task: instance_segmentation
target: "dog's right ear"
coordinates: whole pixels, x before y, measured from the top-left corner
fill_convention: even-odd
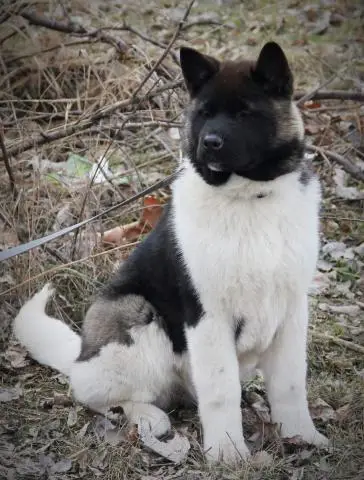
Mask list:
[[[191,97],[195,96],[206,82],[214,75],[218,72],[220,65],[219,61],[209,56],[202,54],[195,50],[187,47],[182,47],[180,50],[180,62],[182,71],[186,85]]]

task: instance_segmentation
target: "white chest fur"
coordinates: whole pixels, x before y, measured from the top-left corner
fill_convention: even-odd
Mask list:
[[[314,179],[304,188],[299,182],[297,172],[286,175],[271,182],[254,182],[235,176],[225,185],[220,187],[208,186],[188,165],[175,183],[173,199],[176,231],[179,244],[183,252],[187,267],[197,291],[206,314],[219,317],[233,326],[242,320],[244,324],[238,347],[239,354],[259,354],[268,347],[280,323],[289,312],[290,300],[297,294],[307,291],[315,268],[318,246],[318,206],[320,194],[318,182]],[[264,194],[263,198],[258,198],[258,194]]]

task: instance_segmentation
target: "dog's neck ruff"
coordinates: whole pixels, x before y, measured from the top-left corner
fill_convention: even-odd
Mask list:
[[[204,192],[207,197],[213,197],[220,196],[233,200],[248,201],[263,200],[275,196],[285,195],[289,190],[297,188],[299,181],[299,172],[297,171],[282,175],[271,181],[256,181],[233,174],[226,184],[218,186],[209,185],[196,171],[187,157],[183,157],[180,161],[178,169],[180,175],[189,177],[189,182],[194,183],[194,188],[198,188],[199,192]]]

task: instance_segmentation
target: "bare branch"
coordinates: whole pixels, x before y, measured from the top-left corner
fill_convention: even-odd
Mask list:
[[[77,134],[90,128],[100,120],[108,116],[117,110],[122,111],[126,109],[135,103],[149,100],[168,90],[173,90],[182,86],[183,82],[181,79],[176,81],[167,83],[161,87],[153,91],[142,97],[131,97],[128,99],[120,101],[106,107],[102,107],[86,119],[76,121],[67,125],[61,125],[41,134],[39,134],[22,142],[18,142],[8,147],[7,148],[8,155],[14,156],[31,149],[49,143]]]
[[[95,38],[105,43],[112,45],[121,53],[126,53],[129,47],[123,40],[117,39],[105,32],[99,29],[95,29],[89,31],[81,25],[74,23],[65,23],[44,17],[30,11],[25,11],[20,14],[31,24],[66,33],[79,36],[85,36],[89,38]]]
[[[364,93],[353,91],[348,91],[334,90],[332,91],[318,91],[313,94],[309,99],[316,100],[349,100],[363,102],[364,100]],[[306,95],[306,93],[301,91],[296,91],[293,98],[298,100],[302,97]]]
[[[306,148],[310,151],[315,153],[319,153],[321,156],[329,158],[337,163],[348,173],[355,178],[361,181],[364,181],[364,171],[359,167],[339,154],[314,145],[307,145]]]
[[[5,145],[3,125],[1,121],[0,122],[0,146],[2,153],[5,166],[10,182],[10,187],[14,197],[17,195],[16,185],[15,184],[15,180],[10,163],[8,153]]]

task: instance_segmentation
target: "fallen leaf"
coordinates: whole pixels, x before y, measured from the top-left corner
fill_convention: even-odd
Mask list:
[[[121,245],[136,241],[143,232],[143,228],[140,222],[138,221],[122,226],[118,226],[111,229],[105,232],[102,237],[103,242],[108,244]]]
[[[296,435],[292,437],[285,437],[281,440],[283,440],[285,444],[291,445],[300,446],[307,443],[303,440],[303,437],[299,435]]]
[[[343,422],[350,418],[352,406],[350,404],[346,404],[336,410],[336,415],[337,419],[339,422]]]
[[[321,420],[325,423],[332,420],[336,420],[336,413],[334,409],[326,402],[322,398],[317,398],[315,401],[311,402],[309,406],[311,415],[313,419]]]
[[[76,425],[78,416],[77,413],[76,408],[71,408],[69,411],[67,420],[67,424],[70,428],[71,427],[75,425]]]
[[[272,465],[274,461],[273,455],[264,450],[258,452],[252,457],[251,462],[254,467],[259,468],[266,468]]]
[[[314,109],[319,108],[321,107],[321,103],[317,101],[311,100],[304,102],[304,108],[309,109]]]
[[[335,260],[339,260],[341,258],[349,259],[353,259],[354,257],[354,252],[352,248],[347,248],[344,242],[338,242],[334,241],[336,242],[330,242],[323,246],[322,248],[322,252],[323,254],[328,256]]]
[[[103,183],[109,179],[113,175],[110,169],[109,168],[109,161],[103,156],[101,156],[98,161],[98,162],[92,165],[92,167],[88,173],[89,178],[94,184],[98,184]]]
[[[354,248],[354,252],[360,256],[363,256],[364,258],[364,242],[362,243],[358,246]]]
[[[118,428],[113,429],[115,430],[106,430],[104,437],[104,441],[110,445],[115,446],[119,445],[126,440],[125,434]]]
[[[308,135],[316,135],[321,131],[321,127],[317,125],[313,124],[306,124],[305,127],[305,133]]]
[[[169,129],[168,128],[168,133],[171,139],[176,141],[180,140],[180,132],[178,128],[174,127],[173,127]]]
[[[317,263],[317,269],[320,271],[324,272],[328,272],[332,270],[333,269],[333,265],[329,262],[325,260],[321,260],[320,258]]]
[[[65,473],[69,471],[72,467],[72,461],[69,459],[65,459],[67,458],[60,460],[55,463],[54,464],[49,470],[49,473]]]
[[[355,317],[359,314],[361,308],[357,305],[329,305],[328,308],[330,312],[339,314],[343,314]]]
[[[348,176],[344,170],[336,166],[335,171],[333,178],[336,185],[335,192],[338,197],[349,200],[359,200],[364,199],[364,191],[357,190],[359,189],[350,185],[350,187],[346,186],[346,181]]]
[[[154,228],[158,222],[163,210],[161,203],[157,197],[151,195],[144,197],[144,206],[142,214],[141,222],[148,224],[151,228]]]
[[[22,389],[18,386],[16,386],[12,388],[6,388],[0,387],[0,403],[10,402],[11,401],[19,399],[22,394]]]
[[[329,289],[331,285],[331,281],[328,273],[317,272],[309,288],[309,294],[313,296],[319,295],[327,292]]]
[[[141,418],[138,428],[139,437],[143,445],[149,449],[174,463],[178,464],[185,460],[188,454],[190,448],[190,444],[187,438],[176,432],[173,438],[163,443],[154,436],[153,436],[150,424],[145,418]]]
[[[4,354],[5,360],[14,368],[23,368],[29,365],[29,360],[27,357],[27,352],[25,348],[15,342],[11,342]]]
[[[60,209],[57,214],[53,224],[52,229],[54,231],[56,231],[60,229],[71,225],[74,221],[74,217],[72,213],[71,207],[71,203],[67,201]]]
[[[77,436],[77,437],[81,439],[86,435],[88,428],[90,424],[90,422],[88,422],[78,431]]]
[[[247,400],[254,411],[260,420],[264,423],[271,423],[271,418],[269,408],[263,397],[254,391],[249,391],[246,395]]]

